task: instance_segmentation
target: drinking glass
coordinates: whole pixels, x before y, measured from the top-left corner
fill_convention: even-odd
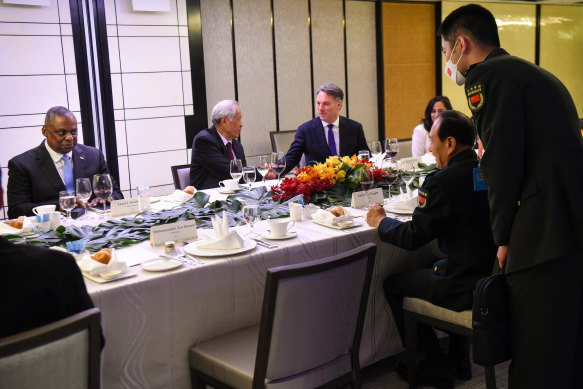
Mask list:
[[[415,166],[412,162],[406,161],[402,161],[399,163],[399,167],[401,178],[406,184],[406,190],[408,194],[410,191],[409,185],[411,184],[415,177]]]
[[[391,188],[392,184],[394,184],[398,177],[398,174],[390,170],[390,160],[388,159],[384,159],[382,164],[382,168],[383,172],[382,174],[384,182],[388,184],[389,188],[389,200],[390,202],[392,197]]]
[[[258,205],[256,204],[248,204],[250,205],[245,205],[243,208],[243,217],[246,223],[250,226],[250,230],[248,234],[246,235],[255,235],[254,226],[255,221],[257,221],[259,217],[259,212]]]
[[[242,171],[243,167],[242,162],[240,159],[234,159],[230,161],[230,174],[232,178],[238,181],[241,177],[243,173]]]
[[[261,155],[257,157],[257,170],[262,177],[263,177],[263,183],[265,186],[265,177],[267,174],[269,170],[269,156],[267,155]]]
[[[256,174],[255,167],[251,166],[245,166],[242,171],[244,180],[249,186],[249,190],[251,190],[252,184],[256,179]]]
[[[372,141],[371,144],[371,149],[370,147],[371,154],[374,160],[376,161],[378,157],[382,152],[382,145],[380,141]]]
[[[359,182],[360,185],[362,189],[366,192],[373,187],[374,183],[374,178],[372,170],[369,168],[365,168],[360,170],[358,174]],[[364,209],[367,210],[370,208],[369,198],[367,194],[366,201],[366,205]]]
[[[84,209],[87,202],[91,196],[92,192],[91,180],[88,178],[76,178],[76,198],[82,202]]]
[[[399,144],[397,138],[387,138],[385,141],[385,148],[386,154],[390,159],[391,162],[394,162],[394,158],[397,154],[399,150]]]
[[[71,211],[75,206],[76,203],[75,192],[65,190],[59,192],[59,203],[62,210],[66,211],[67,217],[65,223],[69,225],[71,222]]]
[[[280,175],[285,169],[286,165],[285,154],[281,151],[277,151],[279,152],[272,152],[271,154],[271,158],[270,165],[273,171],[277,174],[278,178],[277,181],[277,185],[279,185],[280,179]]]
[[[370,158],[370,154],[368,150],[360,150],[358,153],[358,158],[362,160],[366,159],[369,160]]]
[[[105,218],[106,206],[106,200],[111,196],[113,187],[112,182],[111,176],[108,174],[97,174],[93,176],[93,191],[96,197],[100,198],[103,202],[103,209],[104,213],[103,218]]]

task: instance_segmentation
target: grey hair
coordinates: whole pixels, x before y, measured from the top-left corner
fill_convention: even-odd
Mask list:
[[[233,119],[236,114],[236,109],[238,105],[237,101],[231,100],[221,100],[214,106],[212,111],[211,118],[213,125],[219,124],[222,118],[226,117],[229,119]]]
[[[75,116],[68,108],[60,106],[56,106],[49,109],[46,114],[45,117],[44,125],[49,125],[53,123],[56,117],[73,118],[74,120]]]
[[[330,83],[326,84],[320,85],[316,93],[316,96],[322,91],[334,98],[336,101],[343,100],[344,96],[344,94],[341,88],[336,85],[332,83]]]

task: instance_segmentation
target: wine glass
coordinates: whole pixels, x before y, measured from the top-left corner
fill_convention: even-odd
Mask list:
[[[360,150],[358,153],[358,158],[361,160],[365,160],[365,159],[369,160],[370,158],[370,154],[368,150]]]
[[[244,206],[242,211],[243,217],[246,223],[250,226],[250,230],[248,234],[246,235],[255,235],[254,226],[255,221],[258,220],[259,216],[259,212],[258,205],[256,204],[249,204]]]
[[[384,182],[389,185],[389,200],[390,202],[392,198],[391,187],[396,181],[398,177],[398,174],[390,170],[390,160],[388,159],[384,159],[382,164],[382,168],[383,172],[382,174]]]
[[[105,218],[106,206],[106,200],[111,196],[113,187],[112,182],[111,176],[108,174],[97,174],[93,176],[93,191],[96,197],[100,198],[103,202],[103,206],[104,216]]]
[[[256,172],[255,167],[251,166],[245,166],[242,171],[244,180],[249,186],[249,190],[251,190],[252,184],[256,179]]]
[[[277,185],[279,185],[280,178],[280,174],[285,170],[286,164],[285,155],[282,151],[278,151],[276,152],[272,152],[271,154],[271,158],[270,165],[272,169],[278,177],[277,181]]]
[[[397,154],[399,150],[399,144],[397,138],[387,138],[385,141],[385,148],[386,154],[390,159],[391,162],[394,162],[394,158]]]
[[[407,193],[411,192],[409,187],[415,177],[415,166],[412,162],[408,161],[401,161],[399,164],[401,174],[401,178],[406,184],[406,189]]]
[[[363,168],[358,172],[359,183],[362,189],[366,192],[373,187],[374,183],[374,178],[372,170],[369,168]],[[370,208],[369,198],[367,193],[366,200],[366,205],[364,209],[367,210]]]
[[[65,190],[59,192],[59,203],[62,210],[66,211],[67,215],[65,224],[71,224],[71,210],[75,207],[76,201],[75,196],[75,192]]]
[[[382,145],[380,141],[372,141],[371,143],[371,147],[370,149],[372,157],[375,161],[376,162],[378,157],[382,152]]]
[[[230,161],[230,174],[232,178],[238,181],[240,180],[240,179],[243,174],[242,170],[243,168],[242,161],[239,159],[234,159]]]
[[[84,209],[87,202],[91,196],[92,192],[91,180],[88,178],[76,178],[76,196],[78,200],[82,202]]]
[[[261,155],[257,157],[257,170],[262,177],[263,177],[263,183],[265,186],[265,177],[267,174],[269,170],[269,156],[267,155]]]

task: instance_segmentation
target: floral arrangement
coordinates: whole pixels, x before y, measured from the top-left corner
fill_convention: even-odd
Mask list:
[[[315,203],[328,200],[331,203],[345,201],[347,193],[351,193],[359,186],[359,172],[364,169],[370,169],[373,173],[376,186],[380,185],[383,181],[383,177],[386,172],[382,169],[374,167],[368,159],[361,160],[355,154],[351,157],[347,156],[342,157],[336,156],[331,156],[323,163],[303,167],[295,172],[295,177],[289,178],[284,178],[279,186],[272,187],[274,201],[282,200],[286,200],[301,194],[305,202],[311,202]]]

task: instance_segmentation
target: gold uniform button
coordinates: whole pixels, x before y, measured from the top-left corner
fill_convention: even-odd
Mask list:
[[[521,203],[519,199],[517,203],[518,207],[520,207]]]

